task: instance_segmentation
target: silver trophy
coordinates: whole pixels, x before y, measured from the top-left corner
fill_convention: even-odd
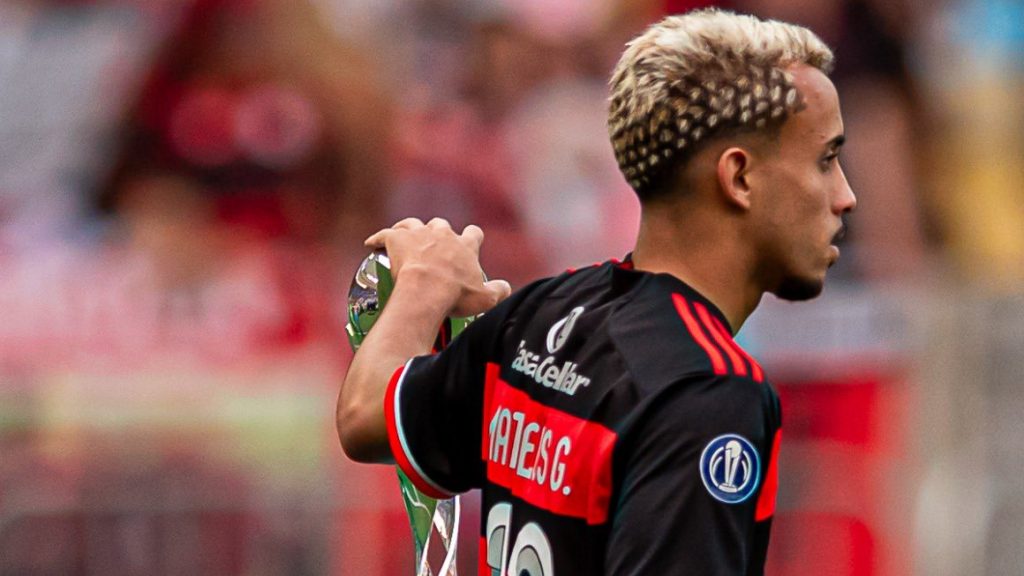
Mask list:
[[[456,565],[457,544],[460,514],[460,504],[457,496],[442,500],[437,500],[420,492],[400,468],[396,467],[403,499],[413,532],[417,576],[457,576]],[[390,261],[384,251],[376,250],[363,260],[354,277],[348,294],[348,317],[346,329],[352,350],[357,350],[378,318],[395,285],[390,270]],[[471,322],[474,318],[446,318],[440,330],[433,349],[441,350]],[[430,555],[430,548],[432,541],[440,545],[440,552]],[[432,558],[443,558],[439,561],[430,562]]]

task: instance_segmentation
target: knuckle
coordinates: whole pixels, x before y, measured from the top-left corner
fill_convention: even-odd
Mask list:
[[[395,228],[404,227],[414,227],[423,226],[423,222],[418,218],[413,217],[409,217],[402,220],[395,225]]]
[[[440,228],[450,229],[450,223],[446,219],[439,217],[435,217],[430,220],[428,226]]]

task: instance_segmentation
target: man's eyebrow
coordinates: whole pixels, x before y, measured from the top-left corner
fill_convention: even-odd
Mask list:
[[[844,145],[846,141],[846,138],[844,134],[840,134],[832,139],[826,144],[826,148],[832,150],[837,149]]]

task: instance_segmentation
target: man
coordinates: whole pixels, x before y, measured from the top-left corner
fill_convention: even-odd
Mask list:
[[[839,251],[833,244],[856,200],[837,161],[844,134],[837,93],[826,76],[833,58],[827,47],[807,29],[709,9],[664,20],[630,43],[613,74],[609,129],[620,167],[641,200],[642,218],[634,253],[623,263],[609,262],[533,283],[485,314],[440,354],[427,356],[443,316],[482,313],[509,294],[505,282],[483,282],[476,259],[483,233],[471,225],[459,236],[443,221],[406,220],[367,239],[368,246],[387,248],[397,280],[389,305],[353,360],[338,401],[338,428],[345,451],[359,461],[396,461],[427,494],[444,495],[482,487],[481,574],[528,576],[617,574],[761,575],[775,499],[781,416],[778,400],[759,365],[731,339],[767,291],[792,301],[815,297]]]

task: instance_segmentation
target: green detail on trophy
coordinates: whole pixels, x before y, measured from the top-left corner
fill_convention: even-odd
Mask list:
[[[460,509],[458,497],[438,501],[420,492],[400,468],[396,467],[403,499],[414,537],[417,572],[417,576],[457,576],[455,560],[456,555]],[[390,270],[390,262],[384,250],[375,250],[362,262],[353,279],[348,296],[348,317],[346,329],[352,350],[357,350],[370,330],[377,320],[393,290],[394,283]],[[434,345],[435,352],[443,349],[472,322],[474,318],[449,318],[444,320]],[[428,553],[432,532],[445,551],[444,559],[436,573],[428,563]]]

